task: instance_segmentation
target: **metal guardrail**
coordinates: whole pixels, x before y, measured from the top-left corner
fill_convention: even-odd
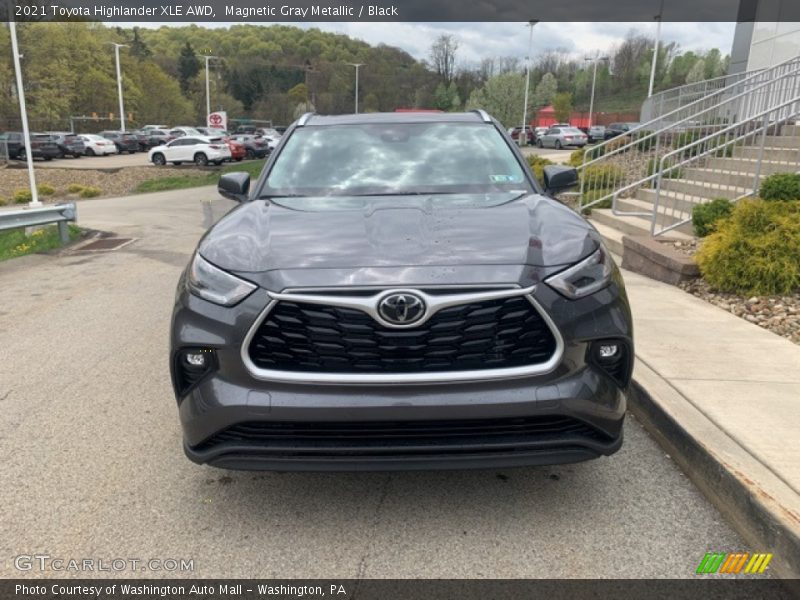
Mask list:
[[[77,209],[75,203],[67,203],[44,207],[6,211],[0,211],[0,231],[57,223],[60,239],[63,245],[69,242],[68,222],[75,222],[77,218]]]

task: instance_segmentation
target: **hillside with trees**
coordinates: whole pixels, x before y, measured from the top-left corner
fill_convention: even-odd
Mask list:
[[[458,38],[446,34],[432,41],[429,56],[420,61],[401,49],[385,45],[374,46],[344,35],[283,25],[261,26],[239,25],[228,28],[207,28],[194,25],[154,29],[109,27],[94,23],[72,22],[64,23],[27,23],[18,25],[29,113],[33,129],[65,128],[71,115],[109,115],[118,111],[112,41],[129,45],[121,51],[126,113],[133,114],[134,123],[194,124],[203,122],[205,110],[205,75],[203,55],[215,55],[210,68],[212,109],[226,109],[231,117],[250,117],[287,125],[301,112],[311,110],[328,114],[352,112],[354,101],[354,70],[348,63],[365,63],[360,72],[360,111],[391,111],[397,108],[435,108],[447,111],[482,106],[508,125],[519,122],[524,91],[524,61],[514,57],[488,57],[474,65],[460,60]],[[609,61],[598,64],[595,110],[637,110],[646,94],[653,44],[650,38],[632,33],[610,52]],[[592,64],[560,50],[551,50],[533,57],[528,114],[551,102],[586,110],[589,102]],[[728,60],[716,49],[701,54],[683,51],[669,42],[660,49],[655,89],[659,90],[724,74]],[[0,129],[14,128],[18,117],[7,28],[0,26]],[[108,120],[96,127],[109,126]]]

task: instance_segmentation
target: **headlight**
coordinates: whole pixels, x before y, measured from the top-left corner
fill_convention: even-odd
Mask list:
[[[210,302],[225,306],[232,306],[246,297],[255,290],[257,286],[232,275],[216,267],[201,257],[199,253],[195,253],[187,276],[187,287],[190,292]]]
[[[610,281],[613,270],[613,264],[605,248],[601,245],[599,249],[585,259],[573,266],[545,280],[546,283],[568,298],[577,299],[592,294],[606,286]]]

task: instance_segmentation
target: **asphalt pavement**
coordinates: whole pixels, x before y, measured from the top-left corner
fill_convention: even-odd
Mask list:
[[[635,420],[628,418],[623,449],[612,457],[574,465],[501,470],[408,473],[328,474],[287,474],[232,472],[193,465],[182,455],[176,407],[169,380],[167,356],[169,321],[177,279],[204,229],[233,206],[209,188],[79,202],[80,224],[138,239],[115,252],[24,257],[0,264],[0,448],[5,459],[0,466],[1,577],[42,576],[37,570],[21,572],[14,567],[16,555],[45,554],[66,559],[193,559],[193,572],[135,571],[140,576],[257,577],[692,577],[705,553],[747,550],[747,546]],[[49,577],[82,574],[48,572]]]

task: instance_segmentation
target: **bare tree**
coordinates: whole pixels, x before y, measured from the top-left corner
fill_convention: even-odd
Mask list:
[[[432,66],[441,79],[447,84],[451,82],[455,74],[455,58],[458,47],[458,41],[454,36],[447,34],[441,34],[431,46],[430,54]]]

